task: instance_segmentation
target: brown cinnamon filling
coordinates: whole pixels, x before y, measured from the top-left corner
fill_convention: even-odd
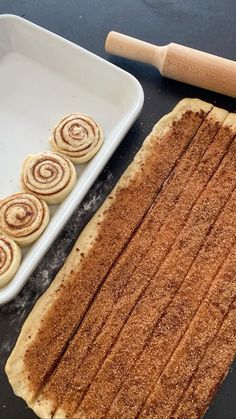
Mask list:
[[[198,366],[195,371],[195,373],[189,381],[188,386],[181,398],[175,411],[172,415],[173,419],[188,419],[191,417],[202,417],[210,403],[215,393],[221,384],[230,365],[233,361],[235,356],[236,340],[236,303],[234,302],[231,306],[228,314],[227,314],[219,331],[209,345],[204,354]]]
[[[142,224],[111,272],[94,303],[90,308],[82,325],[67,351],[65,356],[45,390],[49,394],[56,389],[60,381],[61,395],[65,399],[65,391],[68,386],[75,388],[79,386],[77,393],[77,402],[96,372],[118,333],[133,307],[137,302],[144,289],[151,280],[176,237],[180,233],[189,211],[212,173],[202,169],[205,165],[201,164],[200,176],[197,166],[207,147],[217,132],[217,125],[204,123],[183,157],[169,181],[156,199],[150,211],[144,219]],[[227,149],[230,139],[224,142],[223,146],[222,135],[218,136],[208,153],[215,156],[215,166],[206,159],[206,165],[211,165],[212,171],[222,157],[223,147]],[[170,235],[170,228],[173,218],[175,219],[175,227]],[[68,365],[68,360],[76,352],[76,359]],[[218,149],[218,141],[222,141],[222,150]],[[79,344],[80,351],[75,350]],[[79,384],[75,378],[79,376]],[[195,184],[198,179],[199,187]],[[66,362],[67,368],[63,367]]]
[[[140,360],[141,370],[140,375],[135,368],[131,379],[125,387],[123,396],[125,403],[134,400],[133,392],[141,398],[142,379],[147,375],[149,380],[144,383],[144,389],[143,402],[155,381],[155,368],[161,355],[167,357],[169,352],[173,349],[172,345],[181,328],[185,325],[184,321],[189,322],[191,318],[180,317],[170,312],[171,302],[178,298],[178,290],[184,282],[192,265],[197,258],[202,245],[207,238],[211,227],[214,223],[222,207],[227,201],[236,183],[235,175],[236,167],[235,157],[231,155],[232,165],[228,167],[228,157],[222,166],[221,176],[215,176],[206,188],[195,205],[185,226],[177,238],[171,250],[165,258],[154,278],[134,308],[122,330],[111,352],[106,358],[91,386],[87,394],[83,394],[84,399],[81,406],[86,412],[87,406],[100,417],[105,414],[121,386],[127,379],[130,370],[133,366],[137,358],[145,348]],[[150,334],[160,326],[162,338],[164,331],[161,320],[166,310],[170,317],[167,329],[170,334],[170,341],[165,340],[166,345],[159,345],[163,340],[158,336],[152,348],[153,354],[151,359],[149,344]],[[188,283],[187,290],[190,294],[190,302],[194,299],[192,292],[198,293],[198,289],[191,289]],[[139,403],[136,397],[134,417],[138,412]],[[80,375],[78,370],[76,385],[81,385]],[[229,215],[230,221],[236,208],[235,204]],[[186,314],[186,296],[184,303],[183,314]],[[132,388],[133,378],[136,384]],[[229,170],[225,176],[226,166]],[[118,405],[117,412],[122,411]],[[93,364],[90,359],[90,369]],[[75,394],[81,394],[78,389]],[[132,396],[128,396],[133,389]],[[230,172],[234,166],[234,172]],[[222,181],[221,188],[218,186]],[[213,226],[212,232],[216,231]],[[85,363],[83,360],[83,368]]]
[[[172,129],[161,139],[153,138],[148,157],[139,162],[139,167],[133,178],[125,188],[119,188],[105,217],[98,224],[98,238],[79,266],[66,276],[55,301],[45,317],[35,339],[29,347],[24,360],[34,395],[54,401],[54,412],[61,407],[71,416],[76,412],[88,418],[108,417],[112,418],[159,417],[176,413],[188,380],[184,369],[179,370],[177,365],[185,365],[190,362],[191,368],[185,367],[191,379],[209,346],[217,337],[222,325],[229,314],[236,290],[231,250],[236,238],[235,212],[236,200],[236,143],[233,131],[205,118],[205,113],[195,114],[188,111],[174,123]],[[214,305],[219,302],[216,315],[216,327],[211,329],[204,316],[209,320],[212,313],[208,306],[213,304],[213,290],[220,289],[214,292]],[[181,372],[176,393],[173,384]],[[198,356],[194,365],[191,348]],[[226,285],[230,281],[231,291],[227,293]],[[195,338],[201,336],[198,347]],[[174,371],[170,380],[169,370]]]

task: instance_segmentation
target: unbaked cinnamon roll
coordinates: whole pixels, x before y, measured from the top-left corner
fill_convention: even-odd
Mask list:
[[[17,244],[13,240],[9,238],[4,235],[0,234],[0,288],[4,286],[12,279],[19,267],[21,260],[21,251]]]
[[[4,199],[0,203],[0,231],[5,235],[11,238],[21,246],[28,246],[38,238],[44,230],[49,221],[49,210],[47,204],[42,200],[31,194],[25,193],[17,193]]]
[[[64,117],[54,129],[50,141],[52,150],[56,151],[68,157],[73,163],[84,163],[89,161],[99,150],[103,142],[103,134],[100,127],[93,119],[86,115],[78,113],[74,113]]]
[[[63,201],[74,186],[77,178],[76,171],[74,166],[69,159],[55,152],[44,152],[37,154],[28,156],[24,163],[23,167],[21,180],[23,189],[27,192],[29,192],[44,200],[49,204],[57,204]]]

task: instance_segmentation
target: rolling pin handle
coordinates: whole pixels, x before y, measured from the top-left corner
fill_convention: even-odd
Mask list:
[[[143,62],[154,65],[158,68],[160,68],[162,64],[162,47],[158,47],[155,45],[133,38],[119,33],[114,31],[111,31],[106,38],[105,47],[106,52],[134,60]]]

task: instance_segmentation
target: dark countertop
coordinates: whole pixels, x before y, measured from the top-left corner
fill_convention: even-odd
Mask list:
[[[4,364],[18,335],[23,322],[36,300],[48,286],[68,254],[83,227],[103,201],[129,163],[156,121],[173,107],[182,97],[198,97],[232,111],[236,110],[236,100],[161,78],[157,70],[149,66],[110,56],[104,52],[104,41],[109,30],[116,30],[156,44],[163,45],[172,41],[200,49],[232,59],[236,59],[235,45],[236,35],[235,17],[236,13],[236,0],[200,0],[196,2],[192,0],[119,0],[114,2],[107,0],[0,0],[0,13],[10,13],[19,15],[56,33],[105,58],[133,74],[142,84],[145,96],[144,108],[139,118],[133,126],[89,193],[66,226],[17,298],[12,302],[0,309],[0,419],[24,419],[36,417],[32,411],[26,407],[22,400],[14,396],[4,373]],[[236,385],[236,363],[230,372],[205,417],[207,419],[236,419],[236,400],[234,396]]]

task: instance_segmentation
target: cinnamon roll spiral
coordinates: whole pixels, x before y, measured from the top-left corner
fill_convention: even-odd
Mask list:
[[[23,189],[27,192],[31,193],[44,200],[49,204],[57,204],[63,201],[74,186],[77,178],[76,171],[74,166],[69,159],[55,152],[43,152],[38,154],[29,156],[24,163],[21,180]]]
[[[35,196],[27,193],[17,193],[4,199],[0,203],[0,231],[5,235],[13,239],[17,243],[22,246],[28,246],[39,237],[49,222],[49,210],[46,203]]]
[[[78,113],[74,113],[64,117],[54,129],[50,141],[52,150],[56,151],[68,157],[73,163],[84,163],[89,161],[99,150],[103,142],[103,134],[100,127],[93,119],[86,115]]]
[[[1,234],[0,235],[0,288],[6,285],[12,278],[16,272],[20,264],[21,258],[21,250],[13,240]]]

